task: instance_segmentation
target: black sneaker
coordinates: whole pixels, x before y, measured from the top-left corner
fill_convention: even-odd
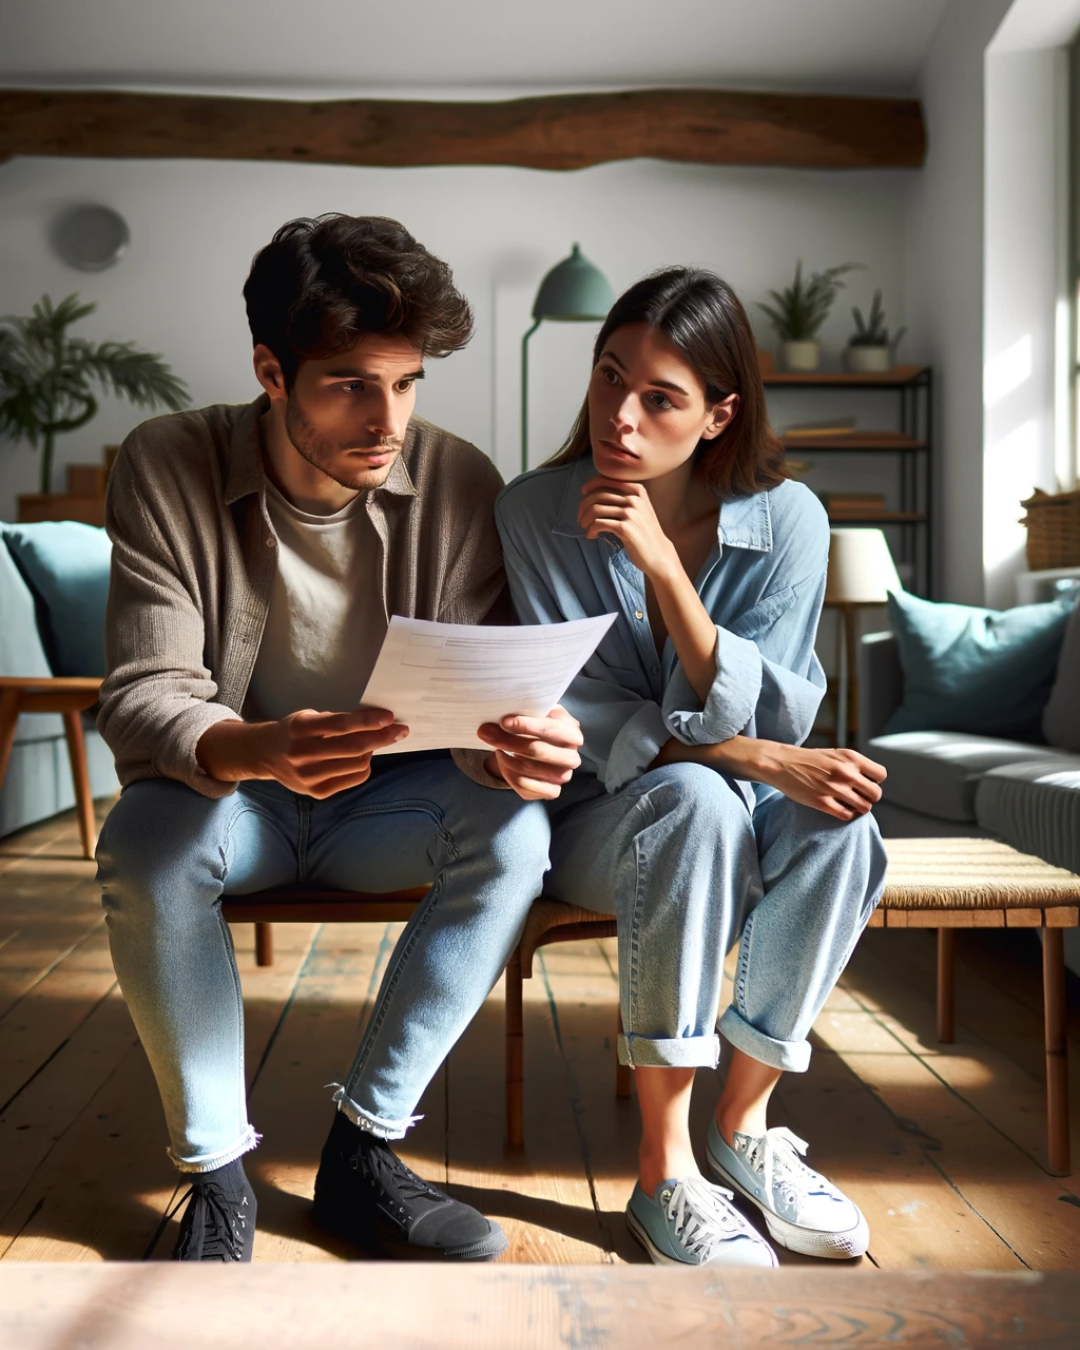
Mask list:
[[[188,1200],[172,1259],[178,1261],[251,1262],[256,1222],[256,1201],[243,1169],[238,1161],[208,1174],[194,1174],[190,1190],[179,1200],[177,1208]]]
[[[314,1193],[314,1219],[322,1228],[366,1248],[375,1255],[401,1259],[460,1261],[490,1261],[506,1250],[508,1242],[502,1229],[473,1208],[451,1198],[413,1173],[384,1141],[357,1127],[339,1110],[323,1150]]]

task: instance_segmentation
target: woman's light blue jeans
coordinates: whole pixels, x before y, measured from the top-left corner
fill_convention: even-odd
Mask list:
[[[221,897],[288,885],[381,892],[434,883],[394,949],[356,1058],[344,1080],[338,1103],[357,1124],[385,1138],[401,1138],[426,1086],[505,968],[548,866],[549,824],[543,805],[473,783],[446,756],[407,761],[375,760],[378,770],[367,783],[319,802],[271,782],[246,782],[231,796],[213,801],[170,779],[143,780],[127,787],[106,821],[97,853],[114,966],[161,1093],[171,1140],[170,1156],[182,1171],[201,1172],[220,1166],[253,1148],[258,1139],[248,1120],[243,1059],[243,1004],[230,934],[220,910]]]
[[[549,809],[552,822],[551,867],[544,890],[565,902],[617,916],[621,1014],[620,1060],[633,1066],[716,1066],[720,1050],[719,1032],[733,1047],[780,1070],[806,1070],[811,1055],[806,1035],[846,963],[882,892],[885,852],[871,815],[846,823],[761,788],[753,813],[732,783],[710,768],[693,764],[673,764],[650,771],[610,796],[596,781],[580,774]],[[724,957],[741,933],[732,1001],[717,1025]]]

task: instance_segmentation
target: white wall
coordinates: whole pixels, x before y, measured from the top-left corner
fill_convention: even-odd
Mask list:
[[[1056,443],[1059,370],[1068,342],[1067,219],[1068,172],[1063,160],[1068,128],[1068,62],[1063,48],[988,54],[986,63],[985,320],[983,560],[988,605],[1001,608],[1015,603],[1015,576],[1025,568],[1026,531],[1018,504],[1037,487],[1051,492],[1057,488]]]
[[[953,0],[932,43],[920,84],[929,142],[927,162],[913,185],[909,201],[905,235],[906,310],[927,359],[937,370],[936,396],[937,494],[937,598],[973,604],[984,604],[982,496],[984,487],[982,377],[983,355],[983,232],[984,52],[1009,5],[1009,0]]]
[[[419,404],[423,414],[472,440],[493,456],[505,476],[517,472],[520,341],[539,279],[577,241],[619,291],[648,269],[675,262],[701,263],[719,270],[749,302],[788,280],[798,256],[812,269],[849,259],[865,262],[822,334],[834,361],[850,330],[850,303],[866,303],[874,286],[883,287],[891,324],[903,323],[904,202],[913,173],[826,173],[680,166],[640,160],[564,174],[500,168],[394,170],[193,161],[123,161],[18,159],[0,167],[0,313],[23,312],[45,291],[57,298],[75,289],[100,307],[84,327],[88,336],[130,339],[164,355],[191,387],[193,402],[244,401],[257,392],[250,370],[250,346],[240,292],[252,254],[289,218],[332,210],[395,215],[450,264],[477,312],[477,335],[466,352],[430,366]],[[560,443],[585,389],[592,326],[544,325],[531,342],[533,463]],[[99,274],[75,273],[52,255],[47,240],[50,224],[62,208],[83,201],[106,203],[122,213],[131,226],[131,250],[113,269]],[[57,463],[95,461],[103,443],[120,439],[142,416],[122,403],[107,401],[95,423],[59,442]],[[36,490],[35,452],[0,444],[0,518],[12,518],[15,493]],[[905,356],[925,356],[917,327],[905,342]],[[788,421],[804,412],[790,401],[779,412]],[[835,409],[820,401],[813,411],[827,417]]]

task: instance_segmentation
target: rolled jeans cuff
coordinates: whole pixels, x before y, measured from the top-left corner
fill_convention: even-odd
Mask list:
[[[729,1044],[762,1063],[783,1071],[804,1072],[809,1068],[811,1050],[808,1040],[786,1041],[766,1035],[747,1022],[730,1004],[723,1014],[718,1025],[719,1032]]]
[[[365,1110],[347,1096],[344,1085],[333,1083],[326,1086],[337,1089],[331,1099],[348,1117],[354,1125],[378,1138],[385,1140],[396,1140],[404,1138],[409,1128],[423,1118],[421,1115],[407,1117],[400,1120],[387,1120]]]
[[[619,1063],[635,1068],[642,1067],[716,1067],[719,1061],[720,1047],[719,1037],[715,1035],[667,1039],[651,1038],[630,1033],[619,1035],[617,1045]]]
[[[193,1159],[180,1157],[170,1147],[167,1151],[170,1160],[182,1173],[197,1174],[209,1172],[226,1165],[256,1148],[262,1137],[249,1124],[239,1140],[233,1145],[212,1155]]]

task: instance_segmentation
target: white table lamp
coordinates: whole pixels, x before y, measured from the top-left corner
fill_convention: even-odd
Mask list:
[[[854,611],[858,606],[886,604],[888,592],[903,588],[883,530],[871,528],[842,528],[831,530],[826,594],[824,603],[839,610],[841,631],[837,711],[837,743],[842,746],[847,743],[850,720],[850,703],[856,665],[856,629]]]

